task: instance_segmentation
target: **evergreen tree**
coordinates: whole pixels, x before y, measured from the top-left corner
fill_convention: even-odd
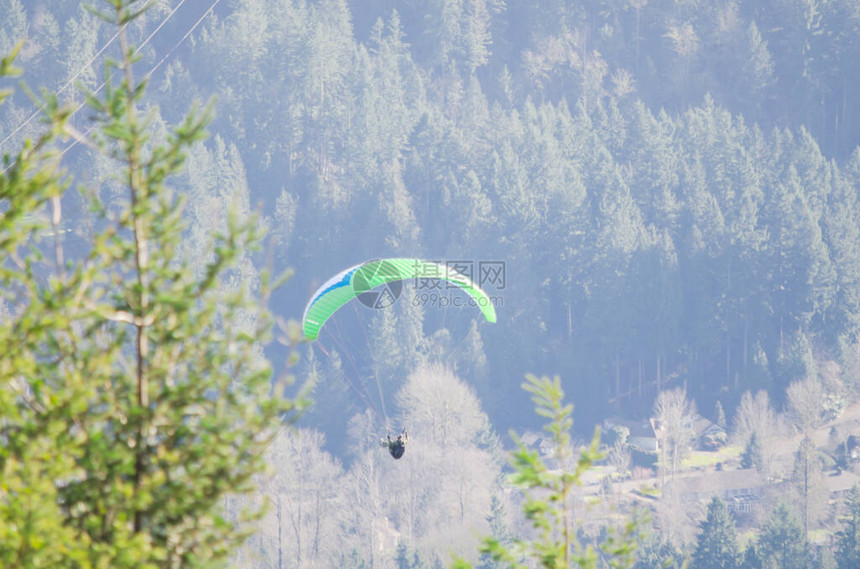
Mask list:
[[[589,448],[583,451],[577,460],[571,453],[570,436],[572,405],[564,405],[560,378],[539,378],[529,374],[523,388],[532,395],[538,414],[551,420],[544,428],[550,435],[554,449],[554,457],[560,462],[560,471],[550,471],[537,453],[528,449],[521,441],[517,441],[518,449],[513,453],[512,462],[515,471],[510,481],[523,489],[525,496],[523,511],[537,533],[533,540],[516,540],[508,546],[491,536],[485,538],[481,550],[490,555],[493,561],[513,566],[522,566],[524,560],[529,560],[547,569],[596,568],[598,557],[592,546],[582,546],[576,538],[569,509],[572,500],[571,491],[598,455],[599,430],[595,435]],[[621,535],[611,535],[599,545],[614,567],[629,567],[633,565],[635,545],[632,538],[637,526],[637,520],[631,520],[625,526]],[[472,566],[459,559],[454,566],[460,569],[467,569]]]
[[[782,387],[787,391],[794,380],[810,376],[815,377],[817,373],[810,335],[798,328],[793,332],[785,334],[781,345],[778,350],[775,371],[778,380],[782,380]]]
[[[357,549],[353,548],[349,552],[348,554],[342,554],[337,563],[337,567],[340,569],[370,569],[366,561]]]
[[[763,564],[757,548],[755,542],[749,541],[743,555],[743,561],[742,565],[743,569],[763,569]]]
[[[851,180],[849,176],[835,172],[835,179],[822,220],[824,235],[836,270],[838,286],[834,305],[826,317],[827,325],[825,332],[830,336],[829,341],[835,343],[840,340],[850,342],[860,335],[860,252],[855,245],[860,239],[860,218],[858,212],[856,181]],[[860,149],[853,156],[849,170],[857,170],[856,164],[860,163]]]
[[[745,448],[741,455],[741,468],[747,469],[755,467],[757,470],[761,471],[763,464],[763,454],[761,444],[758,439],[757,432],[752,432]]]
[[[60,27],[55,17],[47,8],[42,8],[35,17],[31,29],[32,42],[38,51],[32,64],[38,75],[42,80],[47,88],[54,90],[61,88],[62,82],[61,54],[60,49],[61,36]],[[0,53],[6,53],[1,48]]]
[[[433,46],[434,58],[434,64],[442,69],[453,68],[464,53],[464,28],[466,24],[464,19],[465,9],[463,0],[438,0],[434,3],[432,16],[429,17],[431,33],[435,41]]]
[[[492,37],[490,29],[491,20],[489,2],[485,0],[470,0],[467,5],[465,14],[466,24],[463,38],[466,64],[470,72],[474,74],[477,68],[484,66],[487,62],[491,53]]]
[[[243,0],[230,15],[226,23],[228,36],[228,40],[233,47],[229,52],[229,59],[225,62],[234,73],[233,80],[245,88],[240,91],[247,96],[251,96],[255,91],[262,78],[260,64],[265,55],[267,42],[269,34],[268,23],[272,20],[268,17],[266,2],[259,0]]]
[[[725,429],[727,427],[725,411],[724,410],[721,402],[718,400],[715,405],[714,418],[714,423],[719,426]]]
[[[815,562],[817,566],[817,569],[839,569],[838,566],[833,549],[831,548],[829,544],[817,546],[816,551]]]
[[[718,497],[714,496],[708,507],[706,519],[700,523],[700,532],[692,558],[691,569],[736,569],[740,567],[741,556],[737,540],[737,532],[728,510],[725,505]]]
[[[842,528],[836,533],[835,554],[838,569],[852,569],[860,566],[860,490],[855,484],[846,500],[847,511],[845,515],[840,521]]]
[[[801,441],[796,452],[791,480],[798,499],[798,507],[805,535],[808,536],[810,531],[816,527],[825,514],[828,506],[828,493],[824,485],[822,470],[818,451],[807,434]]]
[[[631,569],[681,569],[689,564],[689,560],[675,545],[668,541],[664,541],[660,533],[654,527],[652,521],[646,518],[641,524],[639,539],[637,540],[636,559]]]
[[[436,569],[437,559],[433,566],[429,565],[425,560],[423,556],[419,554],[418,550],[409,548],[404,541],[399,541],[397,546],[396,569]]]
[[[397,546],[396,552],[397,556],[395,561],[397,569],[412,569],[412,564],[410,561],[408,553],[409,553],[407,545],[404,541],[398,541]]]
[[[49,150],[69,111],[52,106],[50,118],[53,128],[15,154],[4,154],[0,174],[0,199],[5,205],[0,221],[0,248],[3,252],[0,273],[2,296],[0,300],[0,345],[3,349],[0,359],[0,406],[3,410],[3,420],[0,426],[0,477],[3,481],[3,491],[0,495],[0,565],[11,567],[49,567],[84,559],[87,552],[78,545],[78,532],[66,523],[58,484],[77,469],[76,459],[81,453],[72,451],[71,412],[61,410],[73,397],[74,382],[65,390],[42,387],[57,366],[47,361],[39,365],[38,353],[30,349],[45,341],[54,342],[52,333],[61,330],[56,324],[48,333],[38,331],[41,299],[51,294],[38,290],[32,278],[28,280],[21,272],[25,261],[18,256],[27,246],[32,247],[38,235],[51,227],[35,214],[47,215],[55,227],[59,225],[58,210],[63,189],[58,163]],[[15,77],[22,72],[12,64],[22,44],[18,44],[12,52],[0,59],[0,78]],[[15,319],[11,308],[28,292],[35,309],[20,311]],[[62,308],[52,314],[68,327],[71,319],[63,299],[53,296]],[[54,390],[58,418],[52,420],[49,408],[39,401]],[[14,92],[10,89],[1,89],[0,104]]]
[[[268,279],[254,282],[238,261],[260,238],[255,219],[232,210],[200,261],[204,271],[188,270],[195,260],[181,256],[184,202],[168,185],[181,169],[189,146],[203,138],[209,112],[193,113],[162,141],[153,135],[154,125],[140,113],[146,84],[134,82],[133,50],[127,41],[127,24],[141,14],[136,1],[112,0],[102,18],[117,26],[121,60],[107,69],[120,69],[120,80],[109,74],[102,96],[86,94],[97,124],[91,142],[98,152],[114,161],[114,179],[125,194],[104,195],[100,184],[83,188],[81,199],[96,219],[95,233],[84,254],[71,255],[61,231],[65,183],[59,181],[55,163],[43,153],[50,137],[66,130],[68,114],[53,98],[44,103],[50,126],[48,137],[24,149],[0,176],[0,199],[6,206],[0,222],[1,291],[18,310],[0,323],[0,406],[2,410],[0,469],[5,491],[0,496],[0,564],[9,567],[210,567],[223,565],[246,534],[238,525],[253,513],[225,512],[225,497],[247,494],[263,464],[262,453],[291,405],[271,388],[272,369],[261,356],[259,342],[268,339],[269,317],[254,296],[268,294]],[[54,235],[50,247],[39,248],[38,237],[48,231]]]
[[[513,535],[508,525],[506,512],[503,504],[496,494],[491,497],[490,512],[486,519],[490,526],[490,537],[498,542],[503,546],[509,546],[513,539]],[[490,552],[485,551],[481,553],[480,562],[475,569],[502,569],[505,565],[498,560],[494,560]]]
[[[95,88],[97,68],[93,65],[93,57],[97,51],[98,33],[101,21],[93,15],[81,8],[76,16],[66,21],[64,28],[64,43],[66,48],[61,51],[64,70],[64,83],[73,80],[85,85],[91,89]],[[75,90],[68,90],[68,98],[72,100],[78,100]]]
[[[3,20],[0,24],[0,55],[5,55],[11,53],[16,45],[20,42],[24,41],[29,35],[29,26],[26,12],[23,5],[20,0],[0,0],[0,12],[4,15]]]
[[[775,73],[773,58],[768,48],[768,43],[763,38],[756,24],[753,20],[747,28],[742,47],[738,50],[742,59],[740,65],[746,79],[743,83],[742,98],[738,101],[741,105],[741,109],[755,114],[760,113],[763,105],[767,103],[769,91],[774,81]]]
[[[769,569],[806,569],[808,560],[808,546],[804,534],[802,525],[794,513],[783,503],[779,503],[764,524],[759,535],[757,550],[762,561],[762,567]]]
[[[826,192],[823,188],[805,188],[795,164],[789,164],[785,172],[776,182],[771,193],[769,203],[765,204],[763,220],[772,236],[768,244],[770,250],[769,269],[773,277],[769,294],[774,312],[774,326],[777,331],[783,348],[788,347],[787,335],[797,330],[797,334],[803,335],[812,322],[811,317],[830,308],[833,298],[833,283],[835,277],[827,248],[822,239],[822,231],[818,222],[817,199],[813,194]],[[783,380],[787,383],[799,376],[791,376],[791,369],[785,369]]]

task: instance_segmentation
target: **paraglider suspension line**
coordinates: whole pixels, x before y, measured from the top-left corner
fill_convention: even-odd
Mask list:
[[[364,386],[359,387],[349,376],[349,373],[343,372],[344,377],[353,389],[377,417],[380,421],[384,420],[377,407],[373,402],[372,399]],[[360,378],[360,374],[354,360],[341,340],[329,331],[331,337],[345,355],[349,363],[352,368],[356,378]],[[320,338],[318,343],[322,351],[330,360],[334,359],[327,351]]]
[[[381,404],[386,428],[389,428],[389,421],[386,409],[384,396],[381,382],[378,371],[378,366],[374,357],[374,375]],[[361,323],[360,327],[364,336],[368,348],[371,348],[370,342],[366,332],[364,319],[358,310],[357,306],[353,303],[354,310]]]

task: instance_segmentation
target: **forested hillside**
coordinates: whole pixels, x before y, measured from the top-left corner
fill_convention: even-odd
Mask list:
[[[415,257],[503,268],[503,279],[486,283],[500,318],[489,326],[473,307],[438,306],[451,290],[429,297],[407,283],[401,298],[386,310],[350,307],[326,325],[318,343],[303,345],[297,376],[315,381],[315,404],[302,419],[307,428],[272,452],[308,458],[320,471],[296,473],[297,480],[357,477],[350,499],[377,500],[362,484],[386,475],[360,446],[382,434],[384,424],[431,430],[439,426],[419,408],[440,402],[432,392],[408,393],[434,374],[475,390],[461,397],[466,424],[454,423],[476,457],[471,471],[456,473],[442,453],[452,434],[434,432],[423,451],[447,478],[437,483],[470,498],[430,521],[419,502],[439,489],[398,496],[402,519],[375,501],[364,510],[371,522],[317,514],[334,528],[372,526],[384,516],[425,555],[461,538],[434,532],[451,523],[488,529],[487,512],[498,505],[487,489],[501,465],[498,434],[539,425],[519,387],[525,373],[559,374],[584,436],[609,416],[648,420],[659,394],[678,387],[715,424],[718,406],[731,421],[758,392],[771,414],[783,413],[800,433],[836,419],[855,398],[860,370],[860,96],[860,5],[854,0],[549,0],[308,1],[300,0],[157,1],[128,31],[138,51],[137,73],[151,82],[146,106],[157,141],[193,104],[215,99],[210,138],[190,149],[185,171],[171,185],[189,200],[184,254],[193,257],[227,208],[260,212],[269,236],[264,251],[243,258],[242,275],[291,267],[297,274],[271,297],[271,308],[282,319],[299,318],[313,291],[336,272],[370,258]],[[18,60],[28,86],[58,92],[64,102],[83,103],[79,87],[101,90],[105,53],[116,32],[79,4],[0,0],[0,55],[26,39]],[[34,103],[20,90],[0,108],[0,154],[12,153],[42,129]],[[112,163],[72,137],[62,147],[65,168],[111,193]],[[92,215],[72,191],[64,195],[64,239],[71,251],[93,233]],[[372,533],[349,542],[355,567],[376,566],[365,541]],[[84,140],[92,124],[84,108],[70,120]],[[287,349],[275,342],[261,348],[274,361],[284,361]],[[737,445],[749,451],[752,429],[741,429]],[[813,420],[799,419],[801,401],[811,402]],[[343,566],[336,556],[313,561],[321,566]],[[266,551],[275,537],[264,533],[258,545]],[[833,515],[819,527],[836,528]]]
[[[513,3],[472,1],[417,4],[248,1],[218,4],[182,44],[177,42],[207,13],[202,6],[159,3],[133,30],[143,44],[172,9],[177,11],[140,51],[158,94],[157,120],[170,124],[194,100],[218,97],[214,137],[190,159],[185,188],[203,219],[207,201],[237,192],[248,208],[261,205],[271,231],[276,265],[302,269],[277,303],[281,316],[298,316],[313,286],[343,267],[368,258],[401,255],[450,260],[504,260],[506,280],[499,326],[478,328],[474,344],[488,365],[481,395],[488,397],[490,415],[507,416],[504,395],[529,370],[563,374],[570,393],[593,422],[612,411],[644,412],[661,386],[684,384],[705,409],[718,398],[731,409],[745,390],[767,388],[778,402],[789,382],[807,375],[818,361],[833,360],[850,370],[859,310],[856,190],[860,156],[852,153],[858,131],[852,97],[860,15],[854,2],[663,2]],[[69,4],[25,6],[18,0],[4,0],[1,49],[24,37],[30,38],[22,58],[29,84],[57,89],[74,80],[98,88],[99,50],[111,37],[94,16]],[[441,325],[426,305],[422,316],[403,307],[386,329],[374,327],[375,345],[357,347],[360,365],[387,370],[396,385],[415,360],[453,347],[426,345]],[[22,94],[3,110],[4,151],[40,127]],[[75,167],[92,172],[89,153],[74,148]],[[461,325],[452,343],[466,336],[469,326]],[[88,121],[81,112],[74,120],[82,130]],[[381,337],[396,328],[394,344]],[[81,99],[69,86],[61,95]]]

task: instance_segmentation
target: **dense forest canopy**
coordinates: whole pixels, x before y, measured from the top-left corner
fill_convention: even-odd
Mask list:
[[[720,399],[730,410],[746,390],[766,389],[781,403],[787,386],[827,361],[838,361],[850,383],[860,314],[857,189],[859,170],[856,85],[860,12],[853,1],[694,2],[566,2],[438,1],[422,3],[249,0],[198,6],[158,1],[131,30],[157,95],[156,122],[171,124],[192,101],[218,97],[213,139],[192,156],[182,183],[202,224],[210,202],[232,195],[265,213],[277,265],[302,267],[297,277],[277,299],[280,315],[297,316],[311,290],[334,271],[368,258],[404,255],[446,260],[504,261],[506,271],[499,325],[470,327],[468,312],[396,305],[390,314],[364,314],[344,335],[374,326],[369,338],[350,347],[359,375],[375,369],[396,386],[419,360],[487,361],[466,371],[502,427],[518,421],[506,395],[528,369],[562,373],[586,423],[615,412],[643,414],[662,387],[684,384],[704,409]],[[67,100],[81,100],[72,82],[98,89],[102,50],[113,32],[80,6],[4,0],[0,51],[26,37],[22,59],[28,84],[61,91]],[[32,103],[21,93],[2,110],[3,152],[39,130]],[[83,174],[107,168],[79,145],[68,152]],[[80,210],[73,231],[87,231],[86,213]],[[80,111],[73,122],[85,130],[89,119]]]
[[[370,258],[415,257],[466,266],[495,301],[498,323],[489,326],[474,307],[453,305],[458,292],[406,283],[398,300],[378,311],[356,302],[326,324],[317,342],[304,344],[297,376],[315,383],[314,405],[302,418],[305,428],[278,439],[266,459],[286,466],[265,483],[262,494],[278,497],[265,529],[237,561],[297,555],[297,566],[376,566],[425,567],[447,547],[475,550],[474,528],[507,535],[511,498],[499,482],[503,463],[498,432],[534,428],[540,421],[524,405],[520,385],[526,372],[560,376],[582,434],[611,416],[665,426],[651,464],[659,469],[660,491],[674,486],[692,443],[683,432],[697,411],[720,427],[713,445],[724,445],[730,431],[741,472],[793,499],[795,507],[773,506],[753,522],[756,534],[741,549],[724,505],[717,500],[688,514],[700,527],[676,520],[681,492],[661,494],[655,517],[660,531],[640,543],[639,568],[663,566],[690,554],[693,568],[704,568],[716,548],[729,566],[760,567],[806,556],[825,568],[857,556],[849,528],[837,535],[839,550],[812,551],[802,535],[838,528],[836,500],[826,500],[823,467],[850,470],[849,438],[832,427],[827,457],[813,431],[839,416],[856,397],[860,367],[860,67],[860,5],[854,0],[549,0],[318,0],[157,0],[125,30],[136,49],[136,74],[150,83],[144,106],[154,145],[164,142],[193,105],[216,99],[209,139],[189,147],[184,171],[169,183],[186,201],[184,238],[176,258],[198,259],[232,211],[245,220],[255,209],[268,238],[263,251],[242,253],[233,277],[256,288],[265,269],[296,268],[296,275],[270,298],[277,317],[298,319],[313,291],[335,273]],[[18,59],[27,86],[48,90],[73,107],[72,136],[60,148],[65,169],[109,204],[122,200],[116,162],[86,143],[94,124],[81,90],[99,93],[118,32],[78,2],[0,0],[0,55],[24,40]],[[43,131],[40,110],[25,90],[17,90],[0,109],[0,155],[12,155]],[[85,254],[99,223],[82,195],[68,190],[62,194],[63,226],[56,231],[71,258]],[[406,423],[425,440],[407,453],[435,475],[406,460],[402,471],[379,461],[376,436]],[[601,494],[622,504],[622,483],[634,478],[624,427],[604,433],[609,465],[622,477],[599,482]],[[786,430],[804,435],[785,466],[775,442]],[[410,478],[409,491],[385,501],[385,479],[396,474]],[[257,348],[281,362],[289,350],[275,340]],[[342,550],[327,552],[320,542],[343,537]],[[473,459],[459,462],[445,451],[453,445]],[[855,524],[860,493],[847,496]],[[282,529],[292,524],[294,537],[284,546]]]
[[[780,401],[785,388],[825,359],[849,366],[859,323],[856,185],[860,174],[854,97],[860,11],[854,2],[598,2],[574,3],[463,1],[416,3],[274,2],[248,1],[221,4],[201,22],[202,8],[158,3],[134,29],[158,96],[158,119],[170,124],[192,101],[217,95],[216,138],[191,159],[185,182],[197,210],[221,192],[241,191],[250,208],[263,203],[279,264],[303,268],[278,305],[283,316],[297,315],[314,282],[365,258],[410,254],[444,260],[505,261],[506,283],[499,327],[476,329],[474,347],[487,362],[482,394],[496,391],[489,413],[505,417],[505,393],[529,369],[561,373],[589,421],[613,410],[635,413],[664,385],[684,383],[705,409],[719,396],[730,407],[745,390],[766,388]],[[99,49],[111,39],[109,30],[82,8],[5,0],[0,49],[28,37],[23,57],[28,81],[79,99],[70,81],[98,88]],[[397,307],[383,334],[395,329],[397,354],[385,352],[384,340],[357,348],[365,366],[386,368],[396,384],[417,358],[453,347],[425,345],[441,325],[430,306],[421,312]],[[39,128],[26,97],[3,109],[4,151]],[[91,154],[75,147],[75,167],[90,170]],[[75,123],[86,129],[87,118],[80,112]],[[187,42],[176,41],[197,24]],[[174,9],[163,30],[154,29]]]

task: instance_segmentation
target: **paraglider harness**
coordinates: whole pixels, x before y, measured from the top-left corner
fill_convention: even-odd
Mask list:
[[[386,440],[382,440],[382,446],[387,447],[390,453],[394,459],[400,459],[403,455],[405,451],[405,446],[408,442],[408,434],[405,428],[399,436],[393,441],[389,432]]]

